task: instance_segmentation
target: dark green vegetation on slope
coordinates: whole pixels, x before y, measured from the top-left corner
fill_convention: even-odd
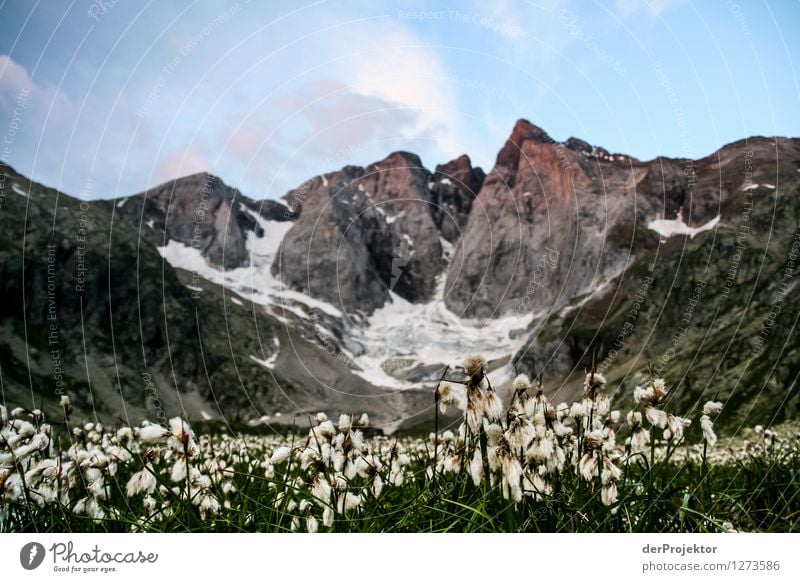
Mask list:
[[[274,410],[315,409],[324,397],[331,407],[350,408],[349,394],[330,395],[325,389],[325,378],[315,381],[304,375],[302,366],[296,366],[290,377],[276,375],[251,359],[251,354],[265,361],[274,349],[273,338],[293,347],[298,356],[341,375],[345,364],[311,344],[249,302],[240,307],[231,303],[229,293],[188,273],[177,273],[132,226],[114,217],[114,204],[86,203],[31,181],[2,164],[2,205],[0,209],[0,374],[5,404],[42,408],[52,418],[59,418],[58,396],[66,392],[83,418],[120,422],[179,415],[200,418],[202,412],[235,423]],[[362,382],[352,385],[354,394],[386,395]],[[395,393],[372,399],[375,405],[398,406]],[[182,283],[179,274],[187,284],[201,285],[204,291],[195,293]]]
[[[684,208],[706,220],[717,213],[723,218],[717,229],[694,237],[674,236],[662,240],[642,222],[635,231],[610,233],[610,240],[629,241],[635,262],[617,279],[573,309],[549,316],[538,329],[532,344],[516,355],[522,369],[535,375],[543,370],[546,381],[563,398],[573,397],[585,371],[595,363],[622,392],[629,391],[651,372],[673,379],[676,409],[691,415],[709,398],[725,401],[725,411],[718,423],[730,432],[741,428],[744,422],[770,424],[797,417],[800,410],[798,320],[800,313],[800,171],[796,140],[782,142],[780,146],[764,147],[765,140],[758,138],[726,146],[719,153],[697,162],[696,172],[707,177],[693,185],[694,198],[686,198]],[[709,192],[720,192],[710,198],[719,205],[709,209]]]

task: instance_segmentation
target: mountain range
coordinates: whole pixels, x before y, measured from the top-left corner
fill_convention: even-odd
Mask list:
[[[305,423],[308,413],[368,412],[383,430],[427,425],[432,416],[432,388],[446,365],[457,366],[466,354],[481,353],[487,358],[491,381],[503,391],[518,372],[541,378],[548,395],[558,400],[577,396],[586,369],[599,369],[624,402],[648,374],[667,377],[676,411],[689,415],[713,397],[726,403],[719,424],[734,427],[743,421],[769,423],[797,417],[800,362],[796,329],[798,315],[797,268],[800,251],[800,138],[753,137],[727,145],[701,160],[659,157],[645,162],[572,138],[560,143],[526,120],[519,120],[487,174],[465,155],[429,171],[413,153],[396,152],[366,167],[350,166],[311,178],[278,200],[254,200],[209,173],[186,176],[130,197],[86,202],[29,180],[4,164],[0,168],[0,376],[6,405],[37,406],[58,414],[58,396],[66,392],[81,415],[109,422],[176,415],[233,423]]]

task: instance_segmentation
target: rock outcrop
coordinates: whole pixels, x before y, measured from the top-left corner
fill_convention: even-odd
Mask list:
[[[461,236],[465,227],[474,201],[485,179],[485,174],[481,168],[473,168],[469,156],[463,155],[458,158],[442,165],[437,166],[431,182],[432,202],[432,211],[434,222],[445,240],[454,244]]]
[[[116,217],[137,228],[143,237],[159,246],[165,246],[172,240],[198,249],[210,265],[228,270],[249,265],[249,259],[246,241],[251,236],[259,238],[265,235],[255,218],[259,215],[266,220],[277,221],[293,220],[296,215],[280,202],[269,200],[257,202],[245,196],[238,190],[227,185],[218,177],[205,173],[199,173],[165,183],[140,194],[106,203]]]
[[[390,291],[412,302],[429,300],[434,294],[437,277],[442,271],[442,248],[433,215],[433,202],[428,185],[430,175],[416,155],[396,151],[383,160],[365,168],[349,167],[316,179],[304,185],[304,189],[290,192],[286,197],[290,205],[296,199],[301,210],[296,222],[288,232],[272,268],[273,273],[290,286],[341,308],[349,314],[369,314],[390,299]]]

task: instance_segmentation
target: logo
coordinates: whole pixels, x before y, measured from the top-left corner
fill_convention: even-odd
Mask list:
[[[37,542],[30,542],[23,546],[20,552],[20,562],[23,568],[27,570],[33,570],[39,567],[42,563],[45,557],[45,549],[43,545]]]

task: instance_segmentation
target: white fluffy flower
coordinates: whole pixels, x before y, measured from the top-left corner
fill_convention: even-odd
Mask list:
[[[669,414],[667,416],[667,426],[673,438],[680,440],[684,434],[684,429],[689,427],[691,423],[690,419],[679,417]]]
[[[312,495],[321,503],[326,505],[330,503],[331,495],[332,490],[330,484],[324,476],[320,474],[315,477],[312,484],[311,491]]]
[[[487,390],[484,394],[483,401],[485,417],[490,421],[499,421],[504,415],[504,408],[501,400],[494,390]]]
[[[145,492],[149,494],[155,490],[157,482],[155,477],[152,472],[145,467],[131,476],[126,486],[126,492],[128,497],[132,497],[140,493]]]
[[[290,457],[291,453],[291,448],[286,446],[282,446],[277,448],[272,454],[270,458],[270,462],[275,465],[279,465],[285,461]]]
[[[349,512],[357,508],[361,505],[362,500],[360,496],[351,492],[347,492],[339,497],[337,508],[339,513],[344,513]]]
[[[174,464],[171,471],[171,480],[174,482],[178,482],[182,481],[186,479],[187,473],[187,464],[185,458],[179,457]]]
[[[483,462],[480,448],[476,448],[469,465],[470,476],[472,477],[473,482],[476,487],[481,484],[483,477]]]
[[[453,405],[455,402],[455,397],[453,391],[453,386],[447,382],[441,382],[437,388],[437,396],[440,413],[445,414],[449,406]]]
[[[484,408],[482,394],[480,390],[476,388],[468,388],[467,393],[467,404],[465,412],[465,417],[470,431],[474,434],[478,433],[484,417]]]
[[[597,397],[595,405],[597,414],[602,417],[608,415],[611,409],[611,401],[609,397],[604,395],[601,395]]]
[[[513,500],[515,502],[521,501],[522,497],[521,479],[522,475],[522,469],[516,457],[510,455],[506,455],[502,458],[501,465],[503,476],[502,488],[504,498]]]
[[[595,372],[591,372],[586,375],[585,386],[590,387],[599,387],[603,386],[607,383],[606,379],[602,374]]]
[[[509,427],[505,433],[504,436],[511,450],[515,451],[526,448],[535,437],[535,430],[529,419],[523,416],[517,416],[509,422]]]
[[[164,428],[156,424],[148,424],[138,429],[139,441],[147,443],[159,440],[165,437],[169,432]]]
[[[306,528],[308,533],[317,533],[319,526],[318,520],[314,516],[310,515],[306,517]]]
[[[100,506],[96,498],[94,497],[84,497],[77,502],[73,508],[73,513],[76,515],[84,515],[96,521],[102,520],[105,516],[105,511]]]
[[[703,410],[703,414],[708,416],[713,417],[717,415],[722,411],[723,406],[722,402],[707,401],[704,405]]]
[[[631,429],[635,429],[641,426],[642,422],[642,416],[641,412],[635,411],[629,411],[626,418],[627,422]]]
[[[514,380],[512,385],[513,389],[520,392],[526,390],[530,387],[530,380],[528,376],[524,374],[519,374]]]
[[[376,474],[372,482],[372,491],[375,498],[379,498],[383,490],[383,480],[380,475]]]
[[[323,509],[322,520],[324,526],[329,528],[333,525],[334,517],[334,513],[331,507],[327,506]]]
[[[602,502],[605,506],[609,506],[614,504],[617,500],[618,496],[618,492],[616,482],[612,481],[602,487],[601,494],[601,498]]]
[[[569,413],[569,417],[577,421],[581,419],[585,416],[584,412],[584,408],[581,402],[573,402],[570,408]]]
[[[467,358],[464,363],[465,370],[468,376],[474,380],[480,380],[483,374],[483,371],[486,366],[486,361],[482,356],[474,355]]]
[[[582,477],[586,480],[592,480],[598,473],[598,465],[596,457],[593,453],[586,453],[581,458],[579,462],[579,471]]]
[[[709,446],[715,446],[717,441],[717,437],[713,429],[713,422],[710,417],[705,414],[701,416],[700,423],[704,437],[706,440]]]
[[[650,433],[647,429],[640,427],[632,432],[630,439],[632,452],[640,452],[646,450],[646,449],[650,442]]]
[[[652,425],[660,428],[664,428],[666,426],[668,418],[667,413],[664,411],[650,406],[645,409],[645,415],[647,419]]]
[[[601,481],[603,484],[607,484],[613,481],[617,481],[621,476],[621,470],[612,460],[607,457],[603,457],[601,477]]]

